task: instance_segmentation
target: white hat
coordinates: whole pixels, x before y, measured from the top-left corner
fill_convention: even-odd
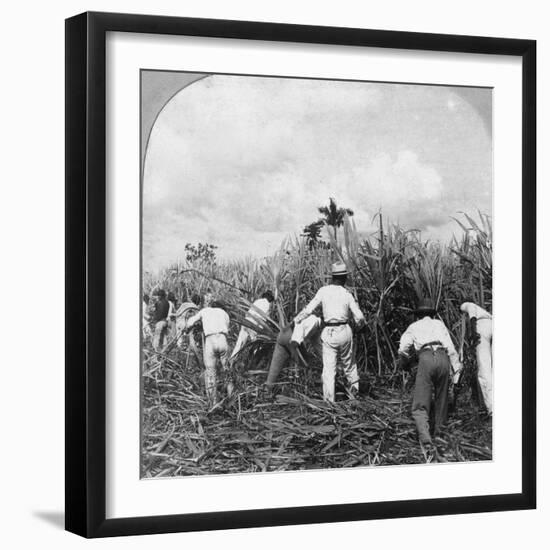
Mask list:
[[[332,276],[339,275],[346,275],[349,273],[345,264],[346,263],[340,262],[336,262],[332,264],[332,271],[331,269]]]

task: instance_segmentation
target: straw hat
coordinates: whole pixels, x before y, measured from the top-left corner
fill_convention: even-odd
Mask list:
[[[337,276],[348,275],[349,273],[346,266],[343,262],[337,262],[332,264],[332,267],[331,272],[332,276]]]

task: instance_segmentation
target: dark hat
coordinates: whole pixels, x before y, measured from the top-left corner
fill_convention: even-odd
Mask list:
[[[436,308],[432,300],[428,298],[424,298],[419,301],[419,302],[417,307],[415,311],[415,313],[434,313],[436,312]]]
[[[162,289],[156,289],[153,293],[154,296],[158,296],[162,298],[166,297],[166,292]]]

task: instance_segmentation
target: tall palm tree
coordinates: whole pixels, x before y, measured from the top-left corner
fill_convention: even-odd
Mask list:
[[[324,216],[323,220],[326,225],[333,228],[335,241],[337,243],[337,228],[343,225],[345,215],[351,216],[355,215],[351,209],[337,206],[335,199],[331,197],[329,200],[329,205],[318,207],[318,212]]]

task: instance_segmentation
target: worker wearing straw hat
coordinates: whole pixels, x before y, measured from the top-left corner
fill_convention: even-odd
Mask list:
[[[492,415],[493,408],[492,389],[492,337],[493,333],[492,320],[492,315],[484,309],[472,302],[464,302],[459,309],[470,318],[472,332],[477,335],[478,339],[476,347],[476,356],[478,372],[478,380],[485,406],[489,415]]]
[[[432,301],[428,299],[422,299],[415,312],[419,320],[412,323],[403,334],[400,340],[399,353],[399,363],[401,367],[406,369],[410,366],[411,353],[414,349],[418,358],[418,363],[412,407],[412,415],[417,427],[420,445],[426,453],[434,452],[429,422],[432,399],[432,392],[435,396],[433,432],[436,436],[447,419],[448,395],[449,379],[452,371],[455,380],[458,379],[462,366],[448,331],[444,324],[441,320],[435,319],[436,309]]]
[[[227,336],[229,332],[229,327],[230,321],[229,316],[220,303],[216,301],[212,301],[210,305],[202,309],[193,316],[189,318],[186,324],[185,332],[188,332],[196,323],[202,322],[202,327],[205,338],[203,352],[203,357],[205,368],[205,384],[207,397],[210,405],[216,403],[217,399],[217,365],[219,360],[224,370],[228,370],[228,349]],[[228,392],[232,391],[228,386]]]
[[[366,323],[364,317],[354,297],[344,286],[346,282],[348,273],[346,266],[342,261],[332,264],[332,283],[320,288],[309,304],[298,314],[294,320],[297,325],[310,315],[320,306],[322,307],[324,326],[321,335],[323,363],[323,371],[322,375],[324,400],[335,402],[335,379],[337,364],[341,364],[349,384],[352,397],[358,396],[359,388],[359,379],[356,364],[353,360],[353,333],[349,323],[352,319],[359,329]]]

